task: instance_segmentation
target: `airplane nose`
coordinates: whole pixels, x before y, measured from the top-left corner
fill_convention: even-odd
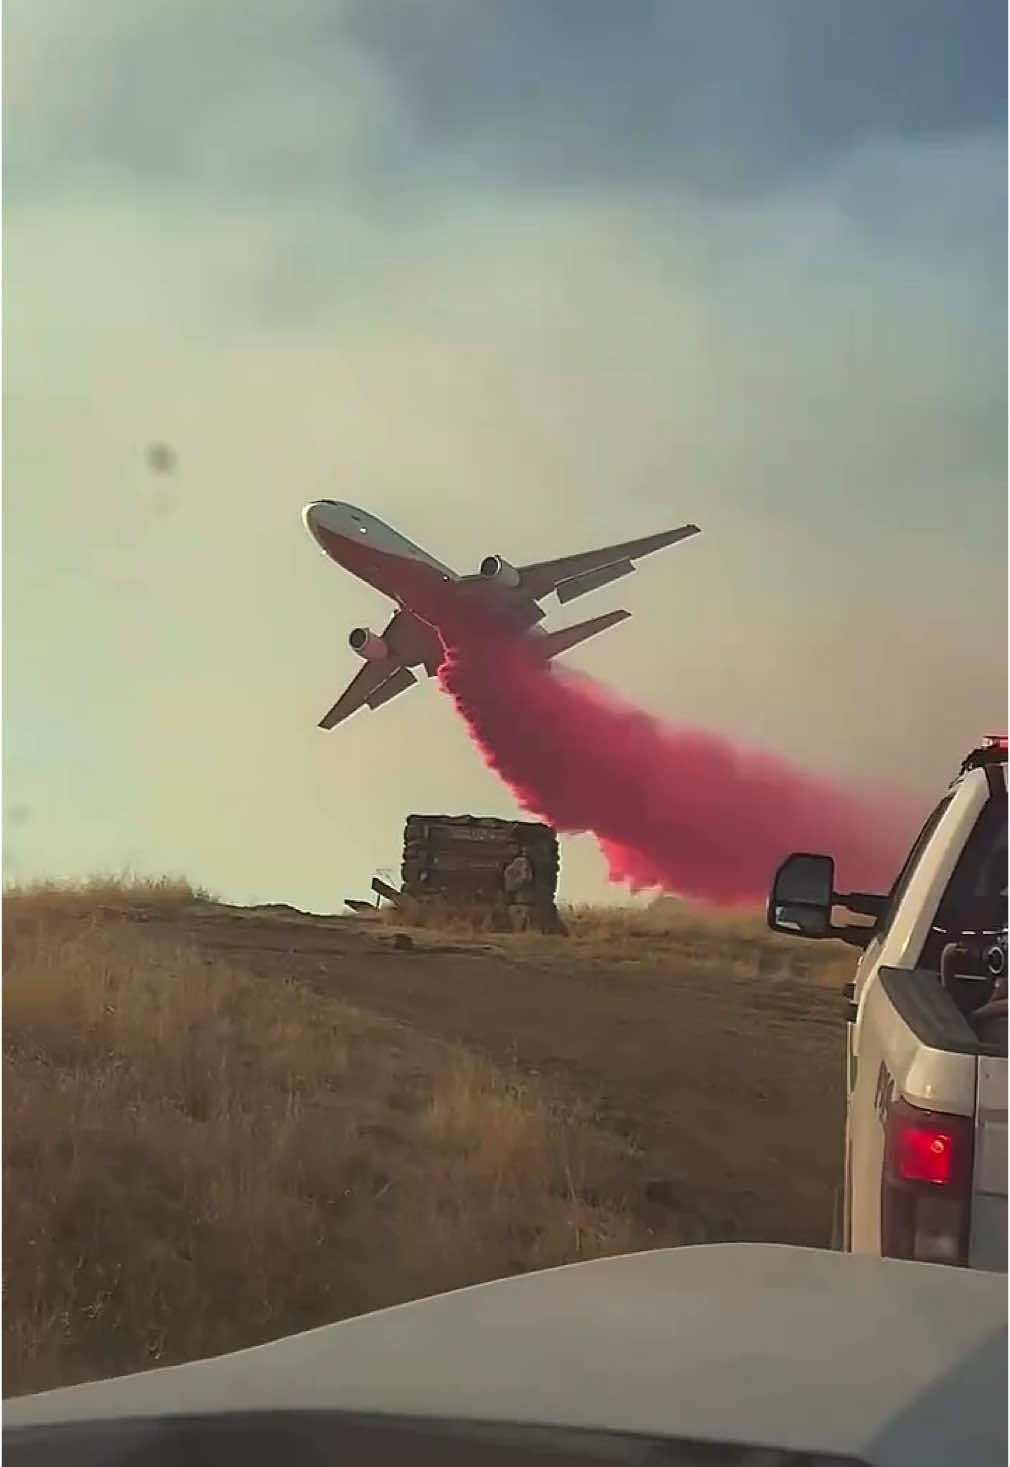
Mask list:
[[[339,558],[339,546],[347,537],[347,528],[341,505],[331,500],[318,500],[310,503],[302,510],[302,517],[305,527],[321,550],[331,558]]]
[[[325,554],[330,555],[330,550],[326,542],[328,530],[332,534],[333,527],[327,521],[327,506],[325,501],[315,501],[305,506],[302,512],[302,518],[304,526],[320,550]]]
[[[319,530],[327,530],[332,533],[339,531],[338,516],[335,512],[335,507],[331,501],[320,500],[311,502],[302,510],[302,517],[303,523],[308,532],[318,541],[320,540]]]

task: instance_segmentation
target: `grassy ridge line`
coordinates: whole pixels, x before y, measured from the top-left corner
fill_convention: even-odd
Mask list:
[[[189,943],[153,942],[142,926],[116,916],[185,907],[201,895],[178,881],[37,888],[4,895],[5,1230],[4,1394],[14,1394],[234,1349],[354,1313],[485,1278],[656,1243],[624,1206],[628,1159],[591,1122],[480,1058],[293,983],[265,984]]]
[[[169,911],[196,901],[213,901],[211,894],[179,876],[165,876],[158,878],[119,877],[101,875],[78,881],[41,881],[25,885],[9,884],[3,890],[5,921],[9,915],[75,915],[105,907],[128,907],[146,906]]]
[[[764,912],[753,908],[710,909],[661,897],[649,907],[569,905],[560,910],[574,953],[581,961],[605,954],[612,960],[658,957],[684,967],[723,972],[728,976],[769,978],[797,976],[825,987],[840,987],[851,975],[854,962],[853,949],[839,941],[805,942],[774,933],[767,927]],[[485,907],[467,908],[431,901],[406,903],[402,909],[386,907],[375,914],[377,920],[392,928],[425,931],[433,935],[491,937],[528,953],[549,952],[562,961],[567,947],[556,938],[529,932],[514,934],[501,932],[501,915]]]

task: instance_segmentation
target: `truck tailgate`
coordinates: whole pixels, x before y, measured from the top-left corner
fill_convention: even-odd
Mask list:
[[[970,1251],[970,1265],[975,1268],[1003,1272],[1007,1271],[1007,1199],[1008,1183],[1007,1076],[1008,1062],[1006,1058],[980,1056],[978,1061],[975,1153]]]

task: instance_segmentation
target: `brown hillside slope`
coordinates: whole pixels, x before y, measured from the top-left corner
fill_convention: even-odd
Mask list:
[[[594,1254],[693,1239],[741,1236],[824,1242],[839,1153],[840,984],[848,954],[789,945],[767,938],[754,923],[587,912],[570,914],[570,940],[413,932],[413,949],[396,949],[384,923],[223,908],[168,887],[14,894],[5,899],[5,1394],[215,1352],[462,1283]]]

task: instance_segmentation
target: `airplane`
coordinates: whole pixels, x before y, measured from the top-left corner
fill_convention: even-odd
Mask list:
[[[554,593],[561,605],[633,572],[636,560],[701,532],[694,524],[586,552],[515,567],[498,554],[485,556],[476,575],[459,575],[374,516],[351,504],[317,499],[301,512],[306,529],[329,558],[394,601],[398,608],[380,635],[365,626],[352,629],[347,642],[365,664],[317,725],[330,730],[362,707],[378,708],[418,682],[412,669],[419,668],[432,677],[444,659],[443,642],[425,613],[434,595],[451,599],[479,596],[481,604],[537,639],[539,650],[548,660],[631,616],[626,610],[616,610],[556,631],[546,631],[538,625],[546,614],[539,602]]]

